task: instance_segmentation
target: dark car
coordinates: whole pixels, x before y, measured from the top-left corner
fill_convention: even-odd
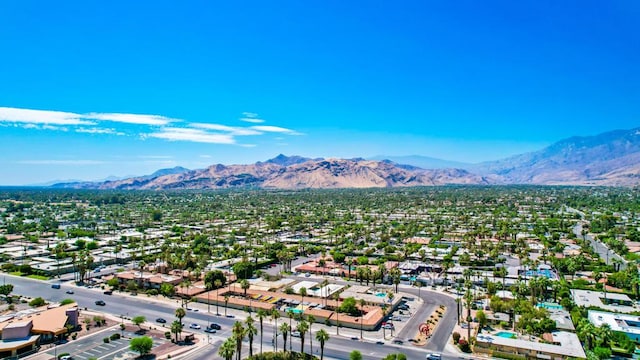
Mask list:
[[[104,306],[107,304],[102,300],[98,300],[94,302],[96,303],[95,304],[99,306]]]
[[[217,330],[221,330],[221,325],[220,325],[216,323],[211,323],[208,327],[208,328]]]
[[[74,291],[72,290],[67,290],[66,293],[69,294],[74,294]]]
[[[359,340],[359,338],[357,337],[351,337],[351,340]]]
[[[403,343],[403,341],[398,339],[394,340],[393,341],[394,344],[402,345]]]
[[[156,322],[164,324],[165,322],[166,324],[166,320],[162,318],[158,318],[157,317]]]
[[[111,290],[107,290],[103,292],[103,294],[108,295],[112,295],[113,291]]]
[[[384,345],[384,342],[382,341],[377,341],[376,344],[379,345]]]

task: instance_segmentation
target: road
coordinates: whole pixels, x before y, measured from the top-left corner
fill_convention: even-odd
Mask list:
[[[80,307],[109,313],[118,316],[131,317],[143,314],[151,323],[158,317],[163,317],[170,322],[179,303],[161,302],[149,299],[143,296],[135,297],[115,292],[112,296],[102,294],[100,290],[73,286],[63,283],[61,289],[52,289],[50,283],[6,275],[5,281],[14,285],[14,293],[26,296],[35,297],[41,296],[48,301],[60,301],[66,298],[73,298]],[[348,359],[350,351],[359,350],[365,359],[376,360],[395,352],[402,352],[410,359],[423,359],[428,352],[443,352],[455,323],[455,302],[453,298],[443,294],[422,290],[420,295],[426,304],[445,304],[448,310],[426,348],[414,347],[405,341],[405,345],[397,345],[386,342],[383,346],[368,340],[363,341],[335,336],[333,332],[325,347],[325,357],[337,359]],[[206,311],[187,311],[187,315],[183,320],[184,324],[197,323],[204,326],[209,322],[216,322],[222,326],[222,330],[212,336],[211,341],[217,344],[231,336],[231,328],[236,319],[208,315]],[[264,328],[264,350],[272,349],[273,325],[271,321],[265,321]],[[201,356],[191,355],[190,359],[210,359],[213,351],[217,354],[217,347],[211,346],[209,351],[201,351]],[[407,326],[417,329],[418,324],[425,319],[419,318],[424,314],[420,312],[412,318]],[[417,296],[418,290],[405,287],[401,291]],[[107,306],[95,306],[95,300],[104,300]],[[293,349],[299,349],[299,339],[293,338]],[[443,359],[458,359],[458,355],[450,356],[443,354]],[[69,289],[73,289],[75,294],[69,295],[64,292]],[[253,344],[258,349],[259,334]],[[314,352],[320,348],[314,340]],[[204,337],[205,333],[200,330],[198,334]],[[306,346],[307,352],[309,348],[307,337]],[[286,319],[280,318],[279,324]],[[280,336],[278,343],[283,344]],[[410,337],[414,334],[405,334]]]
[[[615,263],[619,263],[619,269],[624,271],[627,267],[627,261],[622,257],[610,249],[606,245],[601,242],[597,240],[590,234],[585,234],[584,239],[589,242],[594,251],[605,261],[607,265],[611,265]],[[574,226],[573,230],[577,237],[582,238],[582,224],[583,223],[579,222]]]

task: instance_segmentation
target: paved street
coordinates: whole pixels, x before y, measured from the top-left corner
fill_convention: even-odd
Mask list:
[[[159,317],[172,320],[175,309],[179,306],[178,301],[174,304],[169,301],[156,301],[141,295],[135,297],[115,292],[111,296],[105,295],[98,289],[88,289],[63,283],[62,289],[52,289],[50,283],[6,275],[6,281],[15,285],[14,293],[34,297],[41,296],[50,301],[58,301],[70,297],[77,301],[80,307],[111,313],[116,316],[123,315],[130,318],[137,315],[144,315],[150,322]],[[365,331],[365,340],[361,341],[335,335],[335,327],[327,328],[332,338],[326,343],[325,354],[328,358],[345,359],[352,350],[360,350],[365,359],[379,359],[392,352],[402,352],[412,359],[421,359],[430,351],[443,352],[455,323],[455,300],[447,295],[422,289],[421,296],[427,306],[407,322],[407,329],[416,328],[424,320],[422,315],[428,312],[430,307],[444,303],[449,309],[426,347],[422,348],[415,347],[406,342],[401,346],[392,344],[387,340],[384,345],[376,345],[377,338],[369,338],[369,334]],[[184,324],[197,323],[203,326],[210,322],[216,322],[222,326],[222,330],[210,337],[213,344],[218,344],[231,335],[231,328],[236,319],[214,316],[206,313],[206,304],[191,304],[190,307],[201,311],[187,311],[187,315],[183,320]],[[272,349],[273,325],[271,321],[265,321],[264,342],[264,350]],[[190,355],[194,359],[211,359],[212,351],[217,353],[217,346],[207,346],[211,351],[198,350],[202,355]],[[418,290],[402,284],[401,291],[417,296]],[[104,300],[107,305],[103,307],[94,305],[95,300]],[[208,341],[204,331],[195,331],[204,341]],[[350,330],[341,328],[341,335],[349,335]],[[229,310],[229,314],[238,314],[238,320],[242,313],[234,310]],[[294,349],[299,347],[299,339],[293,339]],[[71,288],[76,292],[72,295],[66,294],[65,290]],[[254,345],[257,352],[259,335],[255,339]],[[459,354],[451,357],[444,355],[444,359],[459,358]],[[407,338],[414,336],[408,329],[406,333]],[[314,340],[314,352],[320,348]],[[324,325],[314,325],[314,332]],[[337,283],[345,283],[341,280],[333,280]],[[306,347],[308,350],[309,342],[307,337]],[[282,344],[281,338],[278,344]]]

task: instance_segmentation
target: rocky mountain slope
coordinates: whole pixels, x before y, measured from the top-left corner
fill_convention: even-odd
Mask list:
[[[482,163],[475,166],[467,167],[469,171],[486,175],[490,174],[499,176],[507,183],[533,184],[632,186],[640,184],[640,128],[628,130],[618,130],[587,137],[572,137],[553,144],[539,151],[519,155],[493,162]]]
[[[410,156],[402,158],[409,164],[400,164],[387,160],[343,159],[313,159],[296,156],[287,157],[282,154],[267,161],[244,165],[213,165],[205,169],[191,170],[181,168],[165,169],[151,175],[111,181],[56,184],[55,187],[97,189],[211,189],[241,187],[285,189],[322,188],[349,188],[426,186],[452,184],[517,184],[634,186],[640,185],[640,128],[629,130],[619,130],[588,137],[574,137],[562,140],[539,151],[519,155],[497,161],[471,165],[459,164],[466,168],[423,169],[410,160],[422,161],[434,159]]]
[[[180,173],[163,175],[156,177],[137,177],[121,180],[96,183],[61,184],[61,187],[96,189],[212,189],[239,187],[282,189],[324,188],[362,188],[381,187],[426,186],[452,184],[492,184],[492,179],[472,174],[465,170],[455,169],[446,169],[428,170],[399,165],[389,161],[377,161],[358,159],[306,159],[297,157],[290,159],[280,155],[277,160],[245,165],[213,165],[205,169],[188,171]]]

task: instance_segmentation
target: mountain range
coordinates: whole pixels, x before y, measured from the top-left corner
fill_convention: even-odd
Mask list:
[[[475,184],[479,185],[510,184],[617,186],[640,186],[640,128],[629,130],[617,130],[593,136],[567,138],[538,151],[509,157],[501,160],[476,164],[468,164],[420,156],[377,156],[371,159],[329,159],[279,155],[267,161],[241,165],[229,165],[215,164],[203,169],[191,170],[180,167],[159,170],[150,175],[108,181],[59,183],[52,186],[60,188],[107,189],[214,189],[240,187],[282,189],[327,188],[352,188],[426,186],[453,184]]]

